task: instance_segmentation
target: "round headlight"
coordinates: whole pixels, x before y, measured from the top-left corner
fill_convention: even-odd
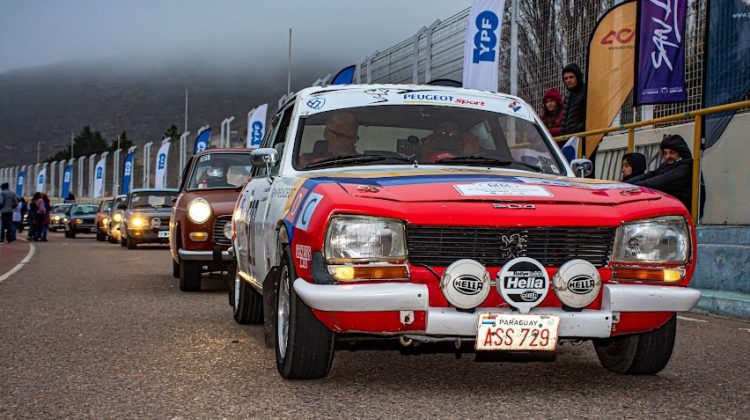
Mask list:
[[[556,294],[563,304],[572,308],[582,308],[591,304],[598,295],[601,288],[601,281],[600,276],[597,270],[590,262],[579,259],[569,261],[559,268],[553,279],[553,286]]]
[[[131,227],[135,228],[139,228],[143,227],[144,223],[144,221],[142,218],[138,217],[135,217],[130,220]]]
[[[122,214],[118,213],[116,213],[112,216],[112,220],[115,222],[120,222],[122,219]]]
[[[231,222],[229,222],[225,224],[223,228],[223,234],[226,238],[231,240],[232,238],[232,226]]]
[[[197,224],[201,224],[206,222],[211,216],[211,208],[209,204],[205,199],[201,198],[196,198],[190,202],[187,208],[187,213],[190,220]]]
[[[488,296],[490,289],[490,279],[489,274],[485,267],[480,263],[476,261],[468,259],[461,259],[451,264],[442,275],[440,283],[440,287],[447,301],[459,309],[469,309],[474,308],[481,304]]]

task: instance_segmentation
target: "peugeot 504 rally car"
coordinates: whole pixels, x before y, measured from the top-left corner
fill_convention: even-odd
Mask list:
[[[265,323],[268,343],[274,345],[278,370],[284,378],[319,378],[329,373],[337,340],[397,339],[404,345],[441,341],[456,342],[456,348],[479,352],[555,352],[560,342],[592,340],[600,362],[609,371],[648,375],[662,370],[671,356],[676,330],[676,312],[690,310],[697,302],[700,292],[687,288],[695,266],[696,238],[689,214],[678,200],[656,191],[627,184],[573,177],[591,171],[591,162],[584,159],[568,163],[531,107],[514,96],[447,87],[406,85],[324,86],[305,89],[286,102],[273,118],[261,148],[252,152],[253,174],[240,196],[233,216],[233,251],[238,271],[229,297],[238,323]]]

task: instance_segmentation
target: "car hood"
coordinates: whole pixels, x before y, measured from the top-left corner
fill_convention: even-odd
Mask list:
[[[409,169],[389,172],[367,170],[339,172],[329,172],[310,178],[311,183],[336,183],[352,197],[378,199],[400,202],[447,202],[480,201],[534,203],[554,203],[600,205],[616,205],[630,202],[661,199],[662,195],[658,192],[624,183],[549,175],[509,170],[477,170],[410,168]]]
[[[184,192],[181,194],[177,203],[177,207],[184,210],[192,200],[198,198],[202,198],[207,201],[210,205],[214,214],[218,216],[225,215],[231,215],[234,210],[235,204],[240,193],[240,191],[233,189],[223,189],[219,190],[203,190]]]

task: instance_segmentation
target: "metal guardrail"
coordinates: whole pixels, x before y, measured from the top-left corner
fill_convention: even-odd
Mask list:
[[[679,121],[691,119],[695,121],[693,144],[693,158],[692,191],[699,192],[700,170],[703,123],[703,116],[715,113],[737,110],[745,108],[750,108],[750,100],[749,100],[675,114],[668,116],[621,125],[575,133],[555,137],[556,141],[565,140],[571,137],[578,136],[581,140],[582,144],[585,140],[585,136],[610,133],[616,131],[628,130],[628,143],[627,152],[633,152],[635,148],[635,129],[646,126],[669,122]],[[699,194],[692,194],[691,215],[694,221],[697,220],[698,208]],[[579,157],[581,153],[581,149],[579,147]],[[607,138],[605,136],[602,141]]]

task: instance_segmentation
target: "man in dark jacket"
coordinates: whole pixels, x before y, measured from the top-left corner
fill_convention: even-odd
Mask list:
[[[563,78],[567,91],[563,105],[563,120],[560,132],[561,135],[570,134],[585,131],[586,113],[586,101],[587,91],[582,72],[577,64],[569,64],[562,71]]]
[[[15,227],[12,220],[13,211],[18,204],[18,200],[15,192],[9,190],[9,183],[3,183],[0,187],[0,213],[1,217],[0,236],[0,244],[5,240],[10,243],[16,240],[15,231]]]
[[[664,161],[656,170],[628,180],[632,184],[651,188],[672,195],[683,203],[690,210],[692,199],[692,179],[693,161],[691,152],[685,140],[680,135],[670,135],[663,139],[660,145]]]

